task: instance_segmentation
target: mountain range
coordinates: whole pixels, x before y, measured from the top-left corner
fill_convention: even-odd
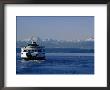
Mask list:
[[[41,38],[37,38],[37,40],[35,40],[38,44],[46,47],[47,48],[75,48],[88,49],[94,49],[94,39],[93,38],[89,38],[84,40],[68,41],[64,40],[60,40],[48,39],[42,40]],[[16,46],[19,47],[23,47],[27,45],[28,43],[32,43],[31,42],[28,38],[27,40],[21,40],[16,42]]]

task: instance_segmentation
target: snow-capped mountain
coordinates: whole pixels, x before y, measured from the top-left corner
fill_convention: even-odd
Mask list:
[[[94,38],[89,38],[84,41],[94,41]]]

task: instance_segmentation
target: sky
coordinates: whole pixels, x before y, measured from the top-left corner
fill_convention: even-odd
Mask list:
[[[32,37],[32,36],[35,37],[40,37],[42,39],[47,39],[64,40],[70,41],[79,40],[84,40],[92,37],[93,39],[94,35],[94,16],[17,16],[16,19],[16,27],[17,37],[17,41],[22,40],[26,40]]]

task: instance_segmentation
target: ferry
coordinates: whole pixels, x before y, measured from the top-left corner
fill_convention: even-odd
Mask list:
[[[35,41],[30,41],[32,42],[25,47],[21,48],[21,58],[25,60],[45,60],[45,47],[43,46],[38,45]]]

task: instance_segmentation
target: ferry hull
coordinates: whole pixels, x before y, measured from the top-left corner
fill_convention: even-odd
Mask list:
[[[22,57],[22,59],[27,60],[46,60],[46,58],[44,57],[39,57],[35,58],[33,57],[29,58],[28,56],[28,58]]]
[[[28,54],[26,55],[22,55],[21,58],[27,60],[45,60],[45,56],[43,56],[45,55],[41,56],[36,55],[38,56],[33,56]]]

